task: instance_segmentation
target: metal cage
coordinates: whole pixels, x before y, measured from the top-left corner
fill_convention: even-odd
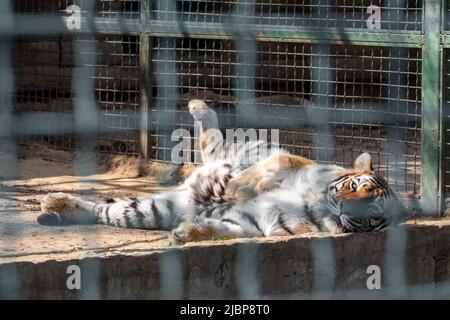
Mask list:
[[[179,142],[171,136],[175,129],[183,128],[192,133],[195,125],[186,109],[186,102],[193,98],[203,99],[217,111],[222,129],[241,128],[276,129],[281,146],[293,153],[323,162],[349,166],[361,151],[372,153],[378,172],[387,178],[396,190],[419,198],[424,213],[435,216],[441,213],[450,188],[450,2],[439,0],[223,0],[137,0],[16,0],[0,2],[0,152],[6,151],[16,156],[4,159],[0,168],[0,177],[11,175],[17,170],[18,145],[32,141],[60,149],[76,150],[79,175],[96,173],[95,160],[98,152],[137,155],[147,160],[170,162],[172,149]],[[376,248],[385,255],[389,295],[394,298],[408,296],[406,275],[408,236],[405,229],[394,229],[386,231],[386,251]],[[331,292],[340,261],[333,261],[333,242],[325,236],[304,248],[313,261],[311,269],[304,270],[305,277],[312,276],[318,291]],[[265,248],[256,242],[237,247],[235,268],[241,297],[258,298],[258,255],[263,256]],[[171,250],[161,260],[159,282],[168,288],[161,297],[183,297],[182,268],[179,252]],[[101,270],[106,267],[101,260],[84,259],[90,286],[78,296],[99,298]],[[19,270],[12,266],[7,271],[8,286],[0,287],[0,296],[10,296],[19,291]],[[420,254],[413,259],[448,270],[446,254],[425,262]],[[68,8],[75,5],[81,9],[78,24],[69,26]],[[187,152],[196,153],[195,135]],[[347,297],[360,297],[361,292],[346,292]],[[416,287],[424,296],[430,292]],[[141,272],[147,264],[137,266]],[[351,260],[360,253],[352,252]],[[112,280],[114,288],[121,286]],[[281,297],[276,293],[267,297]]]
[[[89,135],[96,134],[94,149],[101,152],[139,155],[155,161],[171,161],[171,151],[176,143],[171,134],[176,127],[193,131],[193,123],[184,107],[190,98],[201,98],[217,109],[222,128],[247,128],[278,129],[281,146],[294,153],[320,161],[349,166],[360,151],[368,151],[373,155],[378,170],[399,191],[413,194],[421,199],[429,212],[439,213],[448,188],[448,168],[446,115],[447,91],[448,3],[443,1],[397,0],[345,0],[199,1],[118,1],[38,1],[16,0],[12,9],[16,16],[17,29],[11,31],[15,82],[13,114],[19,118],[17,132],[21,142],[31,139],[60,149],[75,150]],[[68,30],[60,21],[65,9],[72,4],[78,4],[85,16],[80,30]],[[77,76],[87,75],[95,91],[76,89]],[[89,101],[95,106],[95,121],[83,117],[90,107],[77,107],[78,101]],[[379,27],[370,28],[369,18],[377,9],[380,15]],[[87,132],[83,138],[80,130]]]

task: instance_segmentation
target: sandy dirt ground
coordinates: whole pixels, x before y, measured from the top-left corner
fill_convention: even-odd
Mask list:
[[[124,157],[117,157],[110,161],[108,166],[100,166],[99,174],[87,176],[76,176],[73,155],[69,152],[52,150],[38,146],[29,146],[22,149],[18,167],[19,179],[0,179],[0,263],[23,261],[38,262],[48,260],[63,260],[76,259],[92,256],[106,256],[118,254],[145,254],[154,250],[161,250],[168,247],[168,232],[124,229],[101,225],[52,227],[38,225],[36,219],[40,212],[40,200],[49,192],[66,192],[97,200],[110,197],[137,196],[159,192],[171,188],[166,182],[172,179],[172,187],[176,184],[173,180],[173,172],[164,169],[163,165],[156,171],[158,175],[153,174],[150,167],[143,176],[136,159]],[[449,224],[448,220],[414,220],[408,223],[442,225]],[[195,243],[189,245],[208,245],[208,243]],[[327,234],[309,235],[303,236],[324,236]],[[272,241],[275,239],[266,239],[263,241]],[[216,245],[225,242],[219,240]],[[226,241],[230,243],[237,240]]]
[[[19,179],[9,180],[0,180],[0,263],[11,261],[31,261],[35,262],[50,259],[74,259],[91,255],[105,255],[131,251],[136,252],[153,250],[167,246],[167,232],[125,229],[115,228],[101,225],[52,227],[41,226],[35,220],[40,213],[40,199],[49,192],[66,192],[87,197],[94,200],[110,197],[137,196],[159,192],[170,188],[170,186],[161,186],[154,176],[138,177],[135,160],[125,160],[121,158],[116,162],[114,167],[109,169],[101,168],[102,173],[81,177],[75,175],[73,156],[69,152],[32,148],[26,151],[19,161]]]

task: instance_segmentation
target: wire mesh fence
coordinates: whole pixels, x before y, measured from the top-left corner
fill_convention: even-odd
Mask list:
[[[61,28],[54,30],[51,23],[41,26],[49,32],[36,35],[32,27],[22,26],[15,31],[9,25],[0,35],[1,67],[10,70],[14,78],[14,90],[6,80],[0,81],[4,103],[15,106],[10,113],[3,110],[2,119],[13,119],[16,127],[4,126],[0,132],[11,144],[39,143],[55,148],[80,152],[79,164],[94,163],[96,152],[142,155],[153,161],[171,162],[172,150],[178,142],[171,136],[175,129],[184,128],[193,133],[194,123],[186,108],[187,101],[194,98],[203,99],[218,112],[221,128],[279,129],[280,145],[291,153],[321,162],[349,166],[362,151],[371,153],[378,172],[398,191],[414,195],[431,208],[428,212],[435,215],[441,211],[443,200],[449,191],[448,118],[448,48],[443,53],[435,47],[449,46],[445,37],[437,38],[429,31],[437,27],[446,35],[447,26],[440,23],[441,6],[447,10],[447,3],[442,1],[399,0],[241,1],[68,1],[36,1],[16,0],[7,15],[15,18],[19,16],[56,18]],[[405,234],[392,232],[389,236],[392,280],[396,272],[392,265],[403,266],[402,255],[407,244]],[[80,7],[83,27],[68,31],[62,17],[67,17],[67,8],[74,5]],[[176,275],[183,271],[176,256],[161,264],[162,275],[167,281],[171,273],[166,270],[174,267]],[[329,261],[330,244],[325,243],[313,250],[316,261]],[[248,252],[240,254],[238,269],[254,275]],[[179,284],[168,281],[164,297],[178,297]],[[242,287],[249,297],[258,297],[253,279]],[[380,25],[374,28],[368,21],[377,12],[381,16]],[[141,150],[143,134],[149,142],[149,150]],[[318,279],[319,286],[332,291],[324,279]],[[433,86],[442,77],[442,90],[435,91]],[[196,153],[194,137],[191,141],[189,152]],[[94,164],[82,174],[96,173]],[[11,45],[11,64],[5,57]],[[92,284],[98,283],[98,274],[94,271]],[[442,94],[443,105],[434,102]],[[400,281],[399,290],[408,284]],[[89,267],[98,271],[99,265]]]
[[[301,43],[259,42],[256,47],[254,69],[251,82],[253,99],[240,101],[241,110],[236,109],[237,102],[236,83],[240,77],[236,49],[230,40],[180,39],[166,39],[156,38],[154,42],[155,86],[157,107],[152,118],[155,131],[152,157],[158,160],[169,161],[174,143],[171,136],[173,130],[180,127],[193,128],[193,121],[184,106],[191,97],[203,99],[217,108],[221,125],[225,128],[245,127],[250,128],[280,128],[280,145],[293,153],[310,158],[350,166],[357,155],[364,151],[371,152],[379,165],[378,169],[383,176],[391,177],[390,182],[398,187],[400,191],[418,193],[420,189],[421,91],[421,61],[420,50],[366,46],[344,45],[327,46]],[[324,134],[309,126],[309,114],[316,112],[327,113],[324,121],[331,129],[327,137],[335,141],[329,149],[323,150],[313,144],[315,139],[324,139]],[[323,70],[333,74],[326,79],[313,78]],[[256,118],[252,112],[246,112],[255,106],[260,112]],[[167,78],[175,74],[174,82],[168,83]],[[313,91],[321,86],[326,88],[325,92]]]
[[[26,134],[21,137],[26,140],[30,138],[34,141],[59,149],[68,150],[74,150],[74,141],[75,137],[71,122],[73,111],[72,74],[74,66],[72,52],[74,43],[87,42],[98,44],[95,52],[81,52],[82,54],[92,56],[93,64],[89,66],[95,70],[93,77],[96,97],[102,116],[101,126],[103,131],[112,131],[101,136],[99,142],[99,150],[103,152],[131,154],[137,154],[137,121],[139,102],[139,44],[136,36],[105,35],[92,38],[83,36],[76,39],[69,39],[62,37],[38,39],[28,37],[16,40],[14,62],[16,73],[16,84],[17,88],[15,93],[16,109],[20,116],[31,121],[21,121],[22,132],[36,131],[40,133],[31,137]],[[47,124],[51,123],[44,132],[40,132],[41,119]],[[67,121],[57,121],[61,118]]]
[[[95,71],[93,75],[95,94],[101,113],[101,131],[112,131],[99,136],[98,151],[121,154],[137,154],[137,121],[139,101],[139,38],[133,35],[107,34],[92,35],[38,37],[32,36],[17,37],[14,42],[14,63],[16,79],[16,110],[23,118],[32,120],[20,122],[22,132],[33,130],[41,133],[32,136],[25,134],[21,136],[22,141],[37,142],[62,150],[74,150],[76,144],[73,123],[73,93],[72,72],[76,64],[74,58],[76,44],[82,42],[96,44],[94,52],[85,51],[80,53],[90,57],[92,64],[88,66]],[[14,1],[14,10],[18,14],[64,17],[66,9],[74,4],[70,1],[54,0],[56,1]],[[95,16],[107,19],[123,18],[128,19],[139,18],[139,1],[95,1]],[[40,119],[45,123],[46,130],[41,130]],[[83,1],[77,4],[83,9]],[[60,117],[67,121],[57,121]]]

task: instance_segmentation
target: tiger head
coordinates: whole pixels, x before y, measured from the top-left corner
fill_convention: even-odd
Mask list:
[[[379,176],[373,171],[371,155],[367,153],[363,153],[355,161],[354,168],[347,170],[329,185],[328,190],[328,194],[329,206],[332,210],[333,214],[337,215],[338,224],[340,223],[344,232],[364,232],[381,230],[388,226],[391,222],[394,216],[399,216],[405,214],[405,209],[398,199],[386,180]]]

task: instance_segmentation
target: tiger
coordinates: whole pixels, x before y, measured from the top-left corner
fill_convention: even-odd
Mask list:
[[[118,227],[170,231],[170,244],[180,245],[191,242],[207,240],[299,235],[314,232],[347,233],[374,232],[386,229],[405,208],[386,180],[373,171],[372,159],[369,153],[362,153],[355,159],[352,169],[332,164],[321,163],[290,153],[273,142],[259,141],[224,142],[215,138],[220,131],[216,112],[203,101],[195,99],[188,102],[189,111],[200,128],[200,149],[202,164],[189,175],[182,183],[170,190],[137,198],[119,198],[96,202],[63,193],[49,193],[41,201],[41,213],[36,220],[42,225],[103,224]]]

